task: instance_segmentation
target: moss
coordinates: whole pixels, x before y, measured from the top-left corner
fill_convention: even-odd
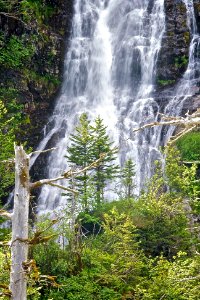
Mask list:
[[[185,4],[181,3],[179,4],[177,4],[177,8],[181,13],[185,13],[186,12],[186,8]]]
[[[187,44],[191,43],[190,42],[190,33],[188,32],[184,32],[184,38]]]
[[[168,31],[167,33],[169,37],[172,37],[176,34],[172,31]]]
[[[186,58],[186,55],[181,56],[175,57],[174,62],[176,68],[180,68],[186,66],[187,66],[189,60],[187,56]]]
[[[157,79],[157,81],[158,85],[162,86],[166,86],[171,85],[175,83],[175,80],[169,80],[171,79],[166,80],[162,79]]]

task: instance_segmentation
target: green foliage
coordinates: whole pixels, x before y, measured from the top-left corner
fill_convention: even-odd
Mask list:
[[[81,198],[81,204],[85,210],[90,208],[92,202],[92,206],[100,206],[104,200],[104,192],[107,182],[112,179],[117,175],[118,166],[114,162],[116,158],[117,149],[114,146],[106,132],[106,126],[103,125],[103,120],[98,116],[94,122],[94,125],[91,125],[86,113],[85,113],[80,116],[79,125],[75,129],[75,134],[70,135],[71,144],[68,148],[68,155],[66,156],[69,162],[72,166],[76,166],[84,168],[93,162],[94,162],[100,158],[101,154],[105,154],[105,156],[102,160],[101,163],[93,167],[93,171],[84,171],[83,175],[77,176],[74,182],[76,184],[73,186],[78,188]]]
[[[136,229],[129,218],[124,214],[119,213],[114,207],[111,211],[104,215],[103,232],[97,236],[91,236],[87,239],[83,238],[80,246],[82,249],[81,255],[82,267],[76,275],[68,278],[60,278],[61,287],[59,291],[51,291],[48,297],[53,297],[57,299],[108,299],[106,300],[121,299],[122,295],[124,295],[124,299],[130,299],[125,296],[132,293],[135,285],[139,282],[140,275],[143,268],[143,264],[142,260],[143,256],[142,251],[139,250],[139,246],[136,240]]]
[[[66,156],[68,160],[72,166],[76,166],[84,168],[92,162],[91,152],[92,142],[92,138],[90,132],[90,122],[88,119],[87,114],[83,113],[80,117],[78,126],[75,129],[75,133],[70,136],[71,145],[68,147],[67,152],[68,150],[68,155]],[[81,203],[84,209],[87,209],[89,205],[88,201],[89,191],[88,189],[89,185],[89,171],[84,171],[82,175],[78,176],[74,182],[75,186],[73,187],[77,187],[81,198]]]
[[[53,14],[54,11],[52,6],[51,5],[47,5],[47,2],[44,0],[23,0],[20,2],[20,6],[19,10],[23,17],[23,20],[26,22],[30,22],[35,20],[36,19],[39,24],[41,24],[48,20]]]
[[[99,165],[94,168],[95,171],[92,177],[92,182],[95,187],[95,201],[98,208],[104,200],[104,192],[107,182],[113,178],[117,177],[118,173],[118,167],[115,162],[116,160],[116,154],[119,150],[113,146],[113,142],[110,141],[110,138],[106,132],[107,128],[103,123],[103,120],[98,116],[95,120],[94,124],[91,128],[92,146],[92,150],[91,157],[94,162],[102,155],[100,154],[105,154],[105,156]]]
[[[11,13],[15,12],[15,17],[17,14],[20,18],[21,15],[24,21],[28,23],[33,22],[36,20],[41,24],[45,21],[48,21],[51,16],[52,16],[54,12],[53,7],[51,4],[51,1],[41,0],[20,0],[22,1],[14,0],[0,0],[0,10],[6,12]]]
[[[37,223],[37,231],[44,231],[44,236],[54,236],[48,242],[39,244],[34,246],[30,248],[30,257],[35,259],[36,263],[39,268],[41,273],[43,274],[54,275],[63,274],[63,275],[67,272],[67,268],[68,262],[67,255],[60,246],[57,242],[56,242],[60,234],[62,234],[60,228],[53,228],[52,223],[52,222],[49,218],[49,216],[46,216],[42,218]]]
[[[175,148],[169,147],[167,147],[165,151],[166,155],[166,164],[165,168],[166,178],[166,182],[171,192],[179,193],[181,196],[188,197],[193,201],[200,196],[200,189],[199,184],[196,173],[197,173],[197,167],[195,164],[190,167],[186,166],[181,160],[180,156],[180,152]]]
[[[158,78],[157,83],[162,86],[167,86],[175,83],[175,80],[171,80],[167,79],[169,80],[159,79]]]
[[[14,179],[13,164],[2,162],[3,161],[14,157],[14,139],[15,141],[14,129],[12,123],[14,118],[12,117],[7,119],[7,110],[4,105],[2,101],[0,101],[0,146],[1,150],[0,155],[0,179],[1,183],[0,188],[0,200],[1,198],[6,196],[8,192],[7,189],[14,183]]]
[[[175,258],[174,256],[174,261],[169,261],[162,257],[157,258],[149,261],[149,270],[148,277],[144,278],[137,287],[136,299],[149,300],[158,300],[162,299],[177,300],[198,300],[200,297],[199,282],[199,278],[200,258],[198,254],[192,258],[187,257],[186,253],[180,252]]]
[[[134,195],[134,190],[135,186],[136,186],[134,182],[135,176],[135,166],[132,160],[130,159],[128,159],[125,163],[125,164],[122,170],[121,171],[121,191],[122,197],[126,198],[124,199],[129,199],[133,197]]]
[[[10,37],[10,39],[5,44],[4,40],[4,36],[0,34],[0,65],[1,65],[7,68],[18,69],[22,67],[23,67],[24,63],[27,63],[27,60],[30,61],[35,51],[35,47],[31,44],[27,42],[26,41],[23,37],[22,35],[22,39],[14,35]]]
[[[8,249],[4,249],[4,251],[0,248],[0,294],[1,294],[1,292],[6,292],[6,290],[8,290],[9,275],[10,261],[10,256],[9,251],[6,250]],[[0,300],[7,299],[7,297],[1,297],[1,295],[0,296]]]
[[[15,7],[13,6],[16,6],[18,2],[17,0],[0,0],[0,11],[9,12]]]
[[[22,106],[16,102],[17,94],[16,90],[12,88],[0,88],[0,145],[1,149],[0,156],[0,201],[8,195],[9,188],[14,184],[14,164],[10,163],[2,163],[2,161],[14,158],[14,144],[17,140],[17,135],[19,131],[19,123],[23,121],[21,112]]]
[[[34,256],[42,270],[48,269],[48,273],[58,275],[57,281],[61,284],[58,289],[48,288],[42,290],[42,299],[93,299],[120,300],[124,299],[153,300],[164,298],[172,300],[190,299],[195,300],[199,299],[198,283],[200,262],[199,255],[194,255],[195,235],[190,229],[181,193],[174,190],[166,190],[166,176],[163,180],[159,169],[145,191],[138,200],[129,199],[103,205],[91,213],[81,213],[78,219],[88,224],[100,224],[103,230],[86,235],[77,228],[74,237],[77,242],[72,248],[68,243],[63,249],[57,247],[53,240],[44,245],[39,245],[34,250]],[[176,174],[171,178],[173,183],[181,181],[174,181],[175,176],[179,177],[182,173],[175,169]],[[172,163],[178,168],[178,155]],[[188,256],[182,252],[187,250]],[[47,265],[43,267],[47,259]]]
[[[175,66],[178,68],[180,68],[184,66],[187,66],[188,62],[188,56],[187,58],[184,54],[183,56],[176,57],[175,60]]]
[[[64,280],[61,287],[60,287],[58,291],[51,289],[50,291],[44,299],[69,300],[117,300],[121,299],[121,294],[116,291],[112,288],[108,287],[103,287],[99,284],[98,283],[93,281],[93,278],[89,277],[87,273],[84,273],[77,276],[73,276]]]
[[[138,229],[139,239],[141,243],[141,246],[144,250],[146,255],[157,256],[163,253],[166,257],[170,258],[174,255],[176,255],[178,251],[183,250],[190,251],[191,246],[193,241],[188,226],[188,221],[184,209],[182,198],[163,191],[163,182],[159,182],[160,180],[154,177],[154,184],[149,185],[148,192],[141,196],[138,201],[133,204],[132,216],[133,222]]]
[[[182,159],[186,161],[191,161],[200,160],[200,132],[192,132],[185,135],[181,138],[177,140],[176,144],[181,154]]]

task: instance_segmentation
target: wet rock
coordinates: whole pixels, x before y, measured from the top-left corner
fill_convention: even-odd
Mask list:
[[[23,113],[27,122],[22,123],[18,138],[21,142],[28,141],[29,146],[35,148],[38,144],[41,137],[41,131],[43,128],[52,112],[57,93],[59,92],[60,84],[62,80],[65,50],[68,45],[67,40],[71,30],[71,24],[73,13],[73,0],[43,0],[41,2],[44,8],[50,9],[51,17],[42,14],[40,19],[31,16],[29,21],[24,20],[23,16],[19,12],[19,6],[13,7],[13,11],[0,11],[0,33],[4,38],[4,43],[3,47],[6,47],[10,39],[15,37],[21,41],[23,41],[23,45],[27,45],[34,48],[34,52],[30,60],[25,60],[23,66],[18,67],[0,64],[1,71],[0,84],[0,88],[9,89],[14,89],[16,92],[16,97],[19,103],[23,105]]]
[[[185,5],[182,1],[178,0],[165,0],[166,27],[166,30],[162,42],[162,46],[161,50],[159,54],[157,65],[157,86],[161,88],[175,84],[185,71],[187,67],[188,62],[190,39],[190,34],[189,29],[187,25],[187,13]]]

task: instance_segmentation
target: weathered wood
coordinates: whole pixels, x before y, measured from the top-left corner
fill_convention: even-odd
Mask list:
[[[9,219],[11,219],[12,215],[13,214],[6,212],[8,211],[2,210],[0,210],[0,216],[5,217]]]
[[[29,204],[30,195],[29,186],[29,157],[24,151],[22,146],[15,146],[15,182],[14,205],[12,219],[12,230],[11,253],[11,262],[10,283],[11,299],[16,300],[27,300],[27,282],[26,273],[22,265],[27,261],[28,255],[28,244],[22,241],[24,240],[28,240],[28,226]]]
[[[133,130],[133,132],[136,132],[147,128],[151,128],[157,126],[171,125],[172,126],[179,126],[182,128],[180,132],[171,137],[168,142],[169,145],[174,143],[179,139],[188,133],[196,129],[200,126],[200,109],[197,109],[194,113],[190,115],[188,111],[185,115],[185,117],[179,116],[167,116],[163,114],[158,114],[160,115],[162,119],[161,121],[157,121],[150,123],[144,125],[138,128]]]
[[[26,272],[24,266],[26,266],[28,257],[28,247],[33,241],[28,239],[28,220],[29,212],[30,190],[34,188],[37,188],[45,184],[46,184],[67,190],[75,194],[78,192],[72,189],[53,183],[59,180],[77,176],[85,171],[90,169],[100,163],[105,156],[103,153],[98,160],[92,163],[84,169],[75,171],[70,170],[66,172],[57,178],[40,180],[34,183],[30,183],[29,173],[30,159],[30,155],[27,155],[22,146],[15,146],[15,180],[14,203],[13,214],[11,215],[12,223],[11,257],[10,287],[11,295],[12,300],[27,300],[27,279]],[[35,244],[46,241],[53,236],[49,236],[47,237],[39,237],[39,240],[34,239]],[[8,216],[6,212],[1,212],[4,216]]]
[[[33,189],[41,187],[43,185],[49,185],[56,186],[56,185],[52,183],[56,182],[60,180],[67,179],[68,179],[72,177],[76,177],[88,170],[90,170],[95,167],[102,162],[106,155],[105,154],[101,154],[99,159],[97,159],[97,160],[86,167],[82,169],[75,171],[71,170],[71,169],[65,172],[60,176],[55,178],[49,179],[43,179],[30,184],[30,189]],[[71,190],[62,186],[58,186],[57,184],[57,187],[67,190],[74,193],[75,192],[77,191]]]

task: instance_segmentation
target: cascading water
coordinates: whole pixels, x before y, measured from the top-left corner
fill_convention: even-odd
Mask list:
[[[44,149],[48,142],[52,139],[58,138],[57,150],[49,156],[48,169],[48,177],[53,178],[66,169],[67,163],[64,157],[69,141],[69,134],[73,132],[79,116],[83,112],[87,112],[92,119],[99,115],[103,118],[111,136],[120,149],[119,159],[122,165],[126,158],[131,158],[136,162],[137,186],[139,191],[145,179],[150,176],[153,161],[161,156],[158,150],[162,133],[160,128],[147,129],[134,135],[132,129],[145,123],[154,121],[158,118],[159,106],[152,96],[153,92],[156,68],[156,62],[165,28],[164,0],[76,0],[74,6],[74,15],[70,46],[65,59],[65,69],[64,80],[60,97],[58,98],[54,113],[46,127],[46,135],[39,146],[40,150]],[[190,27],[192,38],[189,65],[183,80],[187,81],[189,87],[192,76],[196,77],[197,61],[194,57],[194,49],[198,39],[194,17],[192,1],[184,0],[188,11],[188,23]],[[44,186],[39,197],[38,212],[45,212],[65,204],[65,198],[60,196],[61,191],[52,187]],[[176,95],[166,108],[166,113],[174,114],[175,102],[179,114],[182,107],[177,99],[179,92],[179,88],[182,84],[182,80],[177,89]],[[37,155],[32,159],[32,164],[37,160]],[[167,136],[172,134],[169,128]],[[194,64],[196,71],[192,74]]]

